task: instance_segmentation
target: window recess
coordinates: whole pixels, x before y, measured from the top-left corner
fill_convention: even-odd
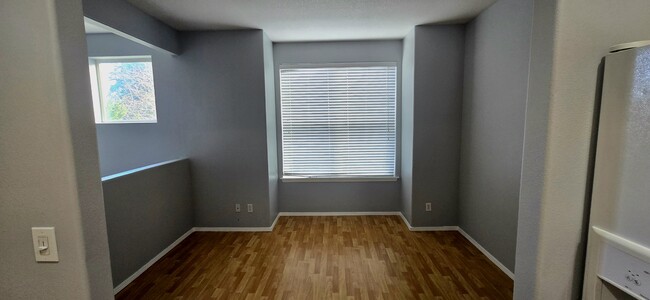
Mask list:
[[[283,181],[346,181],[395,180],[396,144],[396,120],[397,66],[393,63],[374,63],[370,64],[340,65],[336,64],[322,65],[281,66],[279,72],[281,104]]]

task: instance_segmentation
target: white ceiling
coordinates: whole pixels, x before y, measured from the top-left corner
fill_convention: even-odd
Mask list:
[[[403,38],[415,25],[435,23],[463,23],[477,15],[497,0],[181,0],[127,0],[140,9],[179,30],[239,29],[250,28],[263,29],[273,41],[315,41],[381,39]]]

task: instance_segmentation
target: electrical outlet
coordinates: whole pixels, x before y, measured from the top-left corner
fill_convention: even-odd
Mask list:
[[[425,210],[428,211],[432,211],[432,208],[431,203],[425,203]]]
[[[240,204],[235,204],[235,211],[236,213],[240,213],[241,211],[241,209]]]
[[[252,213],[253,211],[253,204],[247,204],[247,209],[249,213]]]

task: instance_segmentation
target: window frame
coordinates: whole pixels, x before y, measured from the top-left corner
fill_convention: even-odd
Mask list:
[[[140,55],[138,56],[94,56],[88,58],[89,67],[94,69],[91,74],[90,68],[89,71],[89,75],[91,79],[91,87],[93,107],[95,120],[95,124],[100,125],[138,124],[158,124],[158,107],[155,92],[155,78],[153,68],[152,56],[148,55]],[[104,118],[104,110],[101,78],[98,65],[102,63],[134,63],[133,62],[152,63],[152,74],[154,86],[154,100],[156,116],[155,120],[139,120],[117,121],[106,121]]]
[[[400,158],[401,154],[401,64],[398,62],[383,61],[379,62],[350,62],[318,63],[279,63],[275,73],[276,83],[276,107],[277,137],[279,176],[281,181],[289,183],[294,182],[393,182],[398,181],[401,167]],[[280,74],[281,70],[293,68],[330,68],[361,67],[384,67],[387,66],[396,67],[395,88],[396,92],[395,99],[395,145],[393,167],[393,176],[385,175],[377,176],[373,175],[353,176],[310,177],[294,176],[284,176],[284,169],[283,129],[282,110],[282,96]]]

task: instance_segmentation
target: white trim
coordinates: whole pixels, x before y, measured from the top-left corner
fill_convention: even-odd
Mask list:
[[[512,279],[514,280],[514,274],[469,235],[458,226],[415,227],[412,226],[401,212],[397,211],[386,211],[382,212],[279,212],[271,226],[267,227],[193,227],[148,262],[125,280],[113,289],[114,294],[118,293],[150,267],[171,250],[186,238],[193,232],[269,232],[273,230],[278,221],[279,217],[284,216],[381,216],[396,215],[400,216],[410,231],[457,231],[462,235],[503,272]]]
[[[409,230],[412,230],[413,227],[411,226],[409,222],[405,217],[401,211],[399,214],[401,217],[403,221]]]
[[[268,232],[272,231],[272,227],[194,227],[195,231],[200,232]]]
[[[134,273],[114,288],[113,291],[114,295],[115,295],[127,286],[134,280],[160,259],[176,246],[180,243],[186,238],[193,232],[195,231],[193,227],[185,233],[154,257],[148,262]]]
[[[353,62],[331,63],[281,63],[279,69],[305,68],[331,68],[354,67],[397,67],[397,62],[383,61],[369,61],[367,62]]]
[[[282,213],[278,213],[276,217],[271,226],[265,227],[193,227],[194,231],[201,232],[272,232],[278,220]]]
[[[506,267],[497,259],[484,248],[475,240],[467,233],[459,227],[458,228],[458,232],[462,235],[480,251],[493,263],[502,271],[508,276],[512,279],[514,280],[514,273],[511,271]]]
[[[650,45],[650,40],[641,40],[643,41],[638,41],[626,43],[615,45],[610,47],[609,50],[610,53],[614,53],[620,51],[638,48]]]
[[[312,182],[395,182],[400,178],[397,176],[371,177],[297,177],[287,176],[281,178],[282,183],[283,182],[291,183],[295,182],[299,183]]]
[[[218,232],[241,232],[245,231],[256,232],[264,232],[273,231],[280,217],[278,213],[270,227],[193,227],[164,249],[148,262],[134,273],[113,289],[113,294],[116,295],[134,280],[143,273],[175,247],[179,244],[193,232],[207,231]]]
[[[165,165],[171,164],[184,160],[188,159],[186,158],[177,158],[179,159],[175,159],[149,165],[132,169],[118,173],[105,176],[101,178],[101,182],[107,181],[135,173],[162,166]]]
[[[150,55],[134,55],[132,56],[128,55],[126,56],[91,56],[87,59],[94,61],[95,63],[110,62],[152,62],[152,56]]]
[[[647,262],[650,263],[650,248],[607,231],[596,226],[592,226],[592,230],[601,237],[605,239],[605,241],[611,244],[617,248],[629,254]]]
[[[155,263],[186,238],[193,232],[209,231],[216,232],[267,232],[273,230],[281,214],[278,214],[271,226],[267,227],[193,227],[171,244],[134,273],[113,289],[114,295],[118,293]]]
[[[271,226],[267,227],[194,227],[194,230],[200,232],[269,232],[273,230],[277,222],[279,217],[284,216],[364,216],[364,215],[368,216],[375,215],[379,216],[384,215],[399,215],[400,212],[391,211],[387,212],[279,212]]]
[[[271,231],[270,229],[271,232],[274,228],[280,216],[280,214],[279,212],[276,216],[276,217],[270,227],[271,227]]]
[[[280,212],[278,216],[378,216],[395,215],[399,215],[401,212],[393,211],[379,211],[375,212]]]
[[[455,226],[428,226],[426,227],[412,227],[408,229],[411,231],[417,232],[420,231],[457,231],[459,227]]]
[[[120,121],[105,122],[103,121],[94,123],[97,125],[120,125],[139,124],[156,124],[158,123],[157,120],[145,120],[141,121]]]
[[[438,226],[418,227],[413,227],[401,212],[398,212],[398,215],[401,216],[401,217],[403,221],[410,231],[457,231],[459,227],[455,226]]]

